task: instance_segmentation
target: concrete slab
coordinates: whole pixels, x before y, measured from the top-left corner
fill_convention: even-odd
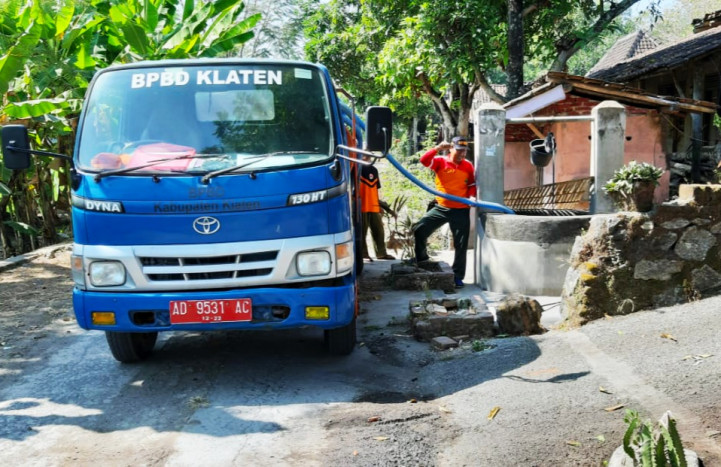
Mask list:
[[[486,291],[474,284],[473,250],[469,249],[465,282],[465,287],[458,289],[452,294],[448,294],[441,290],[432,289],[425,291],[402,290],[384,291],[382,295],[385,310],[383,314],[371,313],[364,318],[366,326],[386,326],[390,320],[406,320],[408,316],[408,309],[409,301],[414,300],[420,301],[450,297],[460,298],[467,297],[477,302],[484,303],[491,314],[495,317],[496,305],[506,298],[508,294]],[[542,314],[541,324],[549,330],[557,326],[563,321],[560,311],[560,296],[531,296],[540,303],[544,310]],[[401,263],[400,259],[394,260],[377,260],[364,263],[363,281],[384,281],[389,274],[392,264]],[[444,250],[431,255],[431,259],[435,261],[442,261],[452,265],[454,250]],[[361,308],[373,306],[371,304],[363,303]]]

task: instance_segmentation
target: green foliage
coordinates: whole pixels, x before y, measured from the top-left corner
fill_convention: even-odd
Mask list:
[[[302,59],[303,52],[301,42],[303,31],[301,8],[305,0],[278,0],[271,2],[260,0],[246,0],[245,14],[250,15],[261,13],[261,18],[254,28],[254,37],[241,45],[237,52],[241,57],[269,58],[273,57],[289,59]]]
[[[692,19],[701,18],[706,14],[717,10],[719,6],[718,0],[675,0],[666,8],[662,12],[663,21],[657,21],[659,17],[655,17],[652,12],[642,12],[637,20],[643,29],[650,29],[651,36],[662,44],[672,43],[689,36],[693,33]]]
[[[549,69],[564,70],[568,59],[594,42],[605,31],[617,28],[613,20],[638,0],[626,0],[622,2],[598,2],[583,0],[560,0],[552,2],[524,2],[524,32],[522,37],[508,37],[508,1],[446,0],[330,0],[326,2],[306,2],[305,7],[306,58],[324,63],[341,85],[364,102],[385,103],[404,119],[419,113],[417,108],[422,96],[431,101],[436,112],[441,119],[446,137],[469,133],[469,115],[475,93],[489,84],[501,84],[507,81],[510,42],[523,40],[527,76],[516,77],[516,82],[526,82]],[[491,96],[496,100],[507,100],[518,96]],[[591,68],[588,62],[580,67]]]
[[[482,340],[477,340],[477,339],[472,341],[471,348],[472,352],[479,352],[492,348],[493,346],[489,344]]]
[[[580,76],[585,76],[591,68],[597,64],[604,55],[615,43],[619,39],[623,36],[633,32],[637,26],[633,21],[626,17],[622,17],[613,22],[608,29],[601,33],[599,37],[593,38],[587,43],[574,55],[568,61],[568,73]]]
[[[257,14],[242,16],[244,5],[243,0],[187,1],[175,0],[83,0],[27,1],[8,0],[0,3],[0,89],[4,95],[0,110],[0,124],[21,122],[28,127],[32,145],[37,149],[68,154],[72,151],[75,127],[84,95],[90,80],[96,71],[112,64],[149,59],[211,57],[226,53],[253,36],[252,29],[261,17]],[[0,196],[0,236],[2,256],[21,253],[42,244],[55,242],[60,231],[58,209],[69,209],[69,172],[67,164],[47,157],[34,157],[32,168],[18,175],[3,170],[1,180],[11,193]],[[41,233],[42,239],[34,238]]]
[[[623,439],[623,450],[633,461],[635,465],[646,467],[656,467],[671,466],[686,467],[686,461],[682,443],[674,420],[668,411],[656,427],[649,421],[641,421],[637,411],[627,410],[624,419],[628,426]]]
[[[3,224],[8,226],[14,230],[20,233],[30,235],[39,235],[40,231],[34,227],[25,223],[13,221],[4,221]]]
[[[615,193],[623,195],[630,195],[634,188],[634,182],[652,182],[656,185],[660,184],[658,181],[664,172],[663,170],[650,164],[645,162],[639,163],[636,161],[631,161],[626,165],[615,171],[613,177],[607,181],[603,188],[607,194],[611,194]]]

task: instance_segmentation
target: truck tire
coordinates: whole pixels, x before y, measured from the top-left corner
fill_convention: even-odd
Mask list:
[[[145,359],[151,354],[157,339],[157,332],[140,333],[118,332],[106,331],[106,339],[112,354],[115,359],[123,363],[134,363]]]
[[[356,317],[347,325],[339,328],[327,330],[324,331],[324,338],[327,350],[332,355],[349,355],[354,350],[356,342]]]

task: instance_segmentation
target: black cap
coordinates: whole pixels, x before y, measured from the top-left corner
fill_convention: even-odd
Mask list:
[[[467,150],[468,148],[468,142],[466,137],[461,136],[457,136],[452,139],[452,143],[455,149],[458,150]]]

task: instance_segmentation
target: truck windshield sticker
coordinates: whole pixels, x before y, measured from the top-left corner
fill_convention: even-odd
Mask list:
[[[300,79],[312,79],[312,74],[310,70],[301,68],[295,68],[295,78]]]
[[[230,84],[245,85],[251,84],[256,85],[282,85],[282,70],[225,69],[219,70],[196,70],[193,75],[186,70],[153,71],[141,73],[132,73],[131,78],[131,89],[176,86],[184,86],[190,83],[192,78],[193,82],[198,85],[226,85]],[[296,69],[296,77],[298,77],[298,69]],[[311,72],[307,70],[310,79]]]

